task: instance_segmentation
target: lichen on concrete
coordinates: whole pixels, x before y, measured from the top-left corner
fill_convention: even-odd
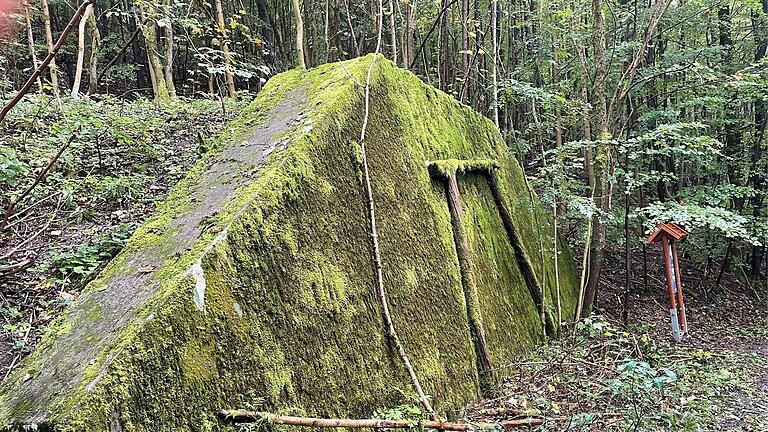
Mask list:
[[[408,378],[387,336],[373,284],[367,205],[361,181],[361,149],[356,139],[362,123],[362,88],[336,63],[305,71],[292,71],[274,77],[252,104],[133,237],[124,250],[53,325],[39,347],[0,388],[0,420],[11,429],[32,424],[63,431],[222,430],[214,414],[219,409],[259,404],[262,409],[326,416],[370,416],[376,409],[398,405],[411,390]],[[508,154],[499,133],[488,120],[382,58],[373,71],[367,152],[373,182],[386,287],[398,332],[426,389],[440,413],[451,416],[478,394],[480,385],[444,186],[430,175],[424,161],[481,160],[491,163],[531,265],[553,299],[552,239],[545,254],[540,246],[549,226],[547,215],[529,192],[517,162]],[[505,233],[486,182],[452,163],[462,174],[459,181],[471,221],[469,230],[480,290],[480,300],[494,358],[501,362],[540,341],[544,334]],[[566,318],[572,313],[576,292],[576,275],[566,249],[561,246],[560,281]],[[371,57],[344,62],[347,71],[363,82]]]

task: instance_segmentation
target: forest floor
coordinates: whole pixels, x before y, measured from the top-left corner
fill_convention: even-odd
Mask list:
[[[768,302],[766,294],[725,275],[720,289],[714,289],[712,280],[701,280],[702,270],[689,265],[683,276],[690,333],[678,345],[672,341],[664,281],[651,276],[648,290],[644,289],[642,280],[634,282],[639,286],[631,296],[628,325],[622,325],[621,288],[624,284],[623,271],[609,272],[604,278],[599,313],[580,322],[566,330],[563,337],[502,368],[502,379],[494,397],[469,408],[467,417],[475,421],[493,421],[523,415],[542,416],[546,421],[541,431],[719,431],[768,432]],[[649,274],[661,275],[660,266],[650,265]],[[621,268],[618,262],[608,268]],[[649,248],[649,260],[655,256]]]

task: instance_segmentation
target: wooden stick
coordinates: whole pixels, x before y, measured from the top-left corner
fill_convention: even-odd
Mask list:
[[[266,412],[261,412],[242,410],[221,410],[218,415],[236,423],[251,423],[263,421],[277,425],[283,425],[320,428],[381,429],[412,429],[420,426],[427,429],[450,431],[466,431],[482,429],[508,429],[543,425],[543,418],[527,418],[507,420],[496,423],[464,423],[437,421],[425,421],[421,423],[404,420],[369,419],[320,418],[279,415]]]
[[[383,11],[382,0],[378,0],[378,31],[376,48],[367,71],[364,92],[364,111],[360,139],[360,148],[362,159],[363,176],[368,207],[372,244],[372,255],[375,272],[375,286],[380,301],[389,339],[394,344],[408,374],[415,392],[425,410],[433,420],[437,420],[437,415],[423,389],[413,366],[396,331],[392,318],[385,289],[381,256],[375,211],[375,205],[371,178],[366,149],[366,135],[370,109],[370,92],[372,72],[381,47],[383,20]]]
[[[84,0],[83,2],[72,17],[67,25],[64,29],[56,43],[48,54],[43,60],[14,98],[5,105],[0,112],[0,125],[3,122],[7,114],[23,97],[41,75],[50,62],[52,61],[62,46],[66,38],[76,24],[77,25],[86,8],[92,4],[93,0]]]

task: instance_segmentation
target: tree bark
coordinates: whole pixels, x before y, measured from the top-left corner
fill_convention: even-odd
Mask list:
[[[34,42],[34,38],[31,20],[31,14],[30,9],[28,3],[25,6],[25,11],[24,15],[26,24],[27,36],[28,47],[33,66],[32,67],[35,71],[38,67],[38,63],[37,56],[35,51]],[[43,88],[42,82],[39,76],[36,81],[39,91],[42,92]]]
[[[236,91],[232,69],[232,58],[229,47],[228,38],[228,33],[224,19],[223,8],[221,0],[216,0],[214,1],[216,12],[216,19],[220,40],[220,46],[223,53],[223,58],[225,69],[225,77],[227,86],[228,96],[231,98],[236,98]]]
[[[581,301],[583,311],[590,312],[598,289],[601,272],[603,265],[606,240],[606,227],[603,218],[608,214],[610,202],[609,198],[609,174],[611,154],[610,142],[612,138],[609,129],[606,92],[607,66],[605,54],[605,26],[601,0],[592,0],[593,31],[592,35],[595,70],[593,93],[593,101],[595,124],[598,131],[596,150],[594,161],[595,172],[594,185],[594,203],[596,210],[592,216],[592,236],[589,254],[589,273],[583,297]]]
[[[397,43],[397,33],[395,11],[395,4],[394,0],[389,0],[390,16],[389,14],[390,39],[392,58],[393,63],[397,64],[398,60]]]
[[[152,82],[155,98],[155,102],[162,103],[168,101],[170,97],[164,76],[164,69],[159,54],[157,38],[157,27],[156,22],[157,14],[155,5],[150,2],[145,6],[140,6],[141,18],[136,20],[142,28],[145,44],[147,54],[149,73]]]
[[[164,6],[165,10],[165,15],[167,19],[167,23],[163,28],[166,41],[166,57],[164,67],[164,76],[170,99],[171,98],[176,98],[176,91],[173,76],[174,48],[174,34],[173,27],[172,6],[171,2],[167,0]]]
[[[71,94],[72,98],[79,98],[79,90],[81,82],[84,59],[85,45],[85,31],[88,18],[93,12],[93,5],[89,4],[80,20],[78,31],[78,49],[75,72]]]
[[[300,0],[292,0],[293,11],[294,15],[296,29],[295,33],[296,45],[296,55],[297,67],[302,68],[306,68],[306,65],[304,49],[304,28],[300,5]]]
[[[53,42],[51,26],[51,18],[48,0],[42,0],[42,8],[46,42],[49,55],[53,50]],[[58,78],[55,59],[52,59],[49,65],[49,69],[51,82],[52,90],[60,109],[61,109],[60,92],[58,81]]]
[[[96,19],[95,14],[91,13],[88,18],[88,25],[91,30],[90,66],[89,73],[89,87],[88,94],[95,94],[98,88],[98,74],[97,69],[98,53],[101,42],[101,38]]]

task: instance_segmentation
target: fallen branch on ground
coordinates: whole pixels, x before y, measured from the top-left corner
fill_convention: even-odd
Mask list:
[[[403,420],[367,419],[319,418],[277,415],[272,413],[242,410],[220,410],[219,415],[228,420],[238,423],[250,423],[262,421],[278,425],[323,428],[335,428],[339,427],[357,429],[371,428],[376,429],[410,429],[416,427],[427,429],[450,431],[467,431],[481,429],[508,429],[532,426],[537,426],[543,424],[543,418],[526,418],[506,420],[495,423],[466,423],[435,421],[426,421],[419,423]]]

